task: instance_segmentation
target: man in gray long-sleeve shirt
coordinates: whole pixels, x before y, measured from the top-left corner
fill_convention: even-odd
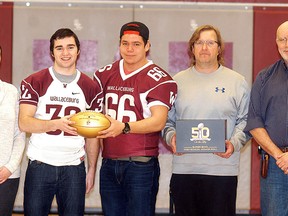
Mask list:
[[[211,153],[175,154],[173,158],[173,169],[172,177],[170,182],[171,194],[175,205],[176,215],[187,216],[193,215],[210,216],[232,216],[236,214],[236,203],[237,177],[239,170],[239,166],[240,150],[247,141],[246,137],[243,130],[246,125],[250,90],[243,76],[223,66],[223,42],[219,30],[210,25],[206,25],[198,28],[193,34],[189,42],[189,53],[191,57],[191,67],[185,70],[180,72],[173,77],[178,86],[178,95],[173,107],[169,113],[169,117],[164,132],[164,137],[168,145],[170,145],[174,153],[176,148],[176,128],[175,124],[176,120],[187,119],[227,119],[227,129],[226,152],[222,153]]]

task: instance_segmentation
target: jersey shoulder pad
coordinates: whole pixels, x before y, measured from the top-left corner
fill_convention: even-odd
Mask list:
[[[118,70],[119,72],[119,64],[120,60],[119,60],[117,61],[116,61],[111,64],[106,65],[103,67],[97,70],[96,73],[101,73],[105,72]]]

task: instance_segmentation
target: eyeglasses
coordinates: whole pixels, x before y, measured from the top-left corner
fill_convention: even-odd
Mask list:
[[[280,44],[283,45],[287,43],[287,38],[285,37],[283,38],[279,38],[275,40]]]
[[[216,44],[218,44],[218,42],[213,40],[205,40],[207,41],[202,40],[198,40],[196,41],[195,41],[194,45],[199,46],[203,46],[205,43],[208,47],[212,47]]]

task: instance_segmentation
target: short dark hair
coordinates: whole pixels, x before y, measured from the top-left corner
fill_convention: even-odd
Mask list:
[[[78,53],[80,49],[80,42],[77,36],[71,29],[67,28],[63,28],[59,29],[51,36],[50,41],[50,53],[53,54],[53,52],[55,40],[60,39],[62,39],[68,37],[72,37],[76,40],[75,41],[78,51],[77,49]]]

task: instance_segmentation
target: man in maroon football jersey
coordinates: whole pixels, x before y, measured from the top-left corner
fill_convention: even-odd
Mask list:
[[[100,174],[100,191],[103,211],[105,216],[150,216],[155,214],[155,210],[156,196],[158,191],[160,170],[158,159],[158,148],[160,132],[165,125],[168,112],[175,100],[177,92],[177,85],[170,75],[146,57],[150,48],[149,35],[149,29],[143,23],[137,22],[131,22],[123,25],[120,31],[120,43],[119,48],[122,59],[106,66],[95,72],[94,77],[94,81],[100,81],[103,89],[105,112],[111,122],[111,126],[106,130],[102,131],[102,135],[97,138],[103,138],[103,148],[102,153],[103,159]]]
[[[32,74],[26,78],[21,83],[21,91],[19,121],[19,125],[21,130],[32,134],[30,138],[27,153],[29,160],[28,169],[27,167],[24,189],[24,212],[26,216],[44,216],[49,214],[50,209],[54,196],[56,195],[59,215],[68,216],[83,216],[85,205],[85,190],[87,194],[93,188],[96,168],[98,146],[97,139],[93,138],[85,139],[77,134],[76,129],[71,126],[73,122],[69,119],[71,115],[83,110],[91,110],[102,111],[101,102],[103,99],[101,87],[85,74],[80,72],[76,67],[77,58],[80,53],[80,43],[76,34],[68,28],[57,29],[50,39],[50,53],[54,61],[53,66]],[[88,162],[88,171],[86,176],[84,161],[85,155],[86,150]]]

